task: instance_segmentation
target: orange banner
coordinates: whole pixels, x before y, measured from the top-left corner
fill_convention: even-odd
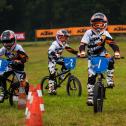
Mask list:
[[[126,25],[112,25],[108,26],[108,31],[111,33],[126,33]]]
[[[35,32],[36,36],[36,38],[44,38],[55,37],[56,36],[56,32],[60,29],[40,29],[41,30],[36,30],[36,34]],[[68,28],[64,28],[63,29],[67,29],[68,31],[71,35],[71,36],[82,35],[83,35],[86,30],[90,29],[90,27],[72,27]],[[107,28],[110,33],[126,33],[126,25],[109,25],[108,28]],[[61,28],[59,28],[61,29],[63,28]]]

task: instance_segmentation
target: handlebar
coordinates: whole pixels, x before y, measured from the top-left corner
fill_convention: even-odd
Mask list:
[[[121,58],[117,58],[114,56],[111,57],[114,58],[116,60],[125,59],[125,57],[123,56],[119,57]],[[87,55],[83,57],[77,56],[77,58],[81,58],[84,59],[90,57]],[[96,55],[96,57],[97,57],[97,56]]]
[[[123,56],[119,57],[121,58],[117,58],[114,56],[112,57],[116,60],[125,59],[125,57]]]

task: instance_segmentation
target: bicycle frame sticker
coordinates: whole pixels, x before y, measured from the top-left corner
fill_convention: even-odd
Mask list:
[[[15,72],[15,74],[18,80],[21,81],[25,79],[25,74],[23,73],[19,73]]]
[[[64,59],[64,63],[66,68],[72,70],[70,69],[74,69],[76,65],[76,58],[74,57],[67,57],[69,58],[65,57]]]
[[[104,57],[91,57],[90,61],[91,59],[91,69],[96,73],[102,73],[106,71],[108,67],[109,59],[108,59]]]
[[[0,59],[0,74],[3,74],[6,70],[7,72],[8,65],[8,61],[4,59]]]

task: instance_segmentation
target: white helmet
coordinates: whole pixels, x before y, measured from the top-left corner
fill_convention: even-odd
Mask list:
[[[90,20],[90,23],[94,31],[95,30],[96,32],[100,32],[99,33],[107,28],[108,23],[107,16],[106,18],[105,14],[101,13],[97,13],[93,14],[93,15]]]
[[[56,39],[59,44],[62,45],[66,43],[68,38],[70,35],[67,30],[63,29],[62,29],[58,31],[57,31],[56,35]]]

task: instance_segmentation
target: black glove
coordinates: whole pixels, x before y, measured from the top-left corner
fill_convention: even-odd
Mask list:
[[[20,62],[18,62],[14,60],[12,61],[10,61],[9,66],[13,68],[19,65],[20,64],[22,63]]]

